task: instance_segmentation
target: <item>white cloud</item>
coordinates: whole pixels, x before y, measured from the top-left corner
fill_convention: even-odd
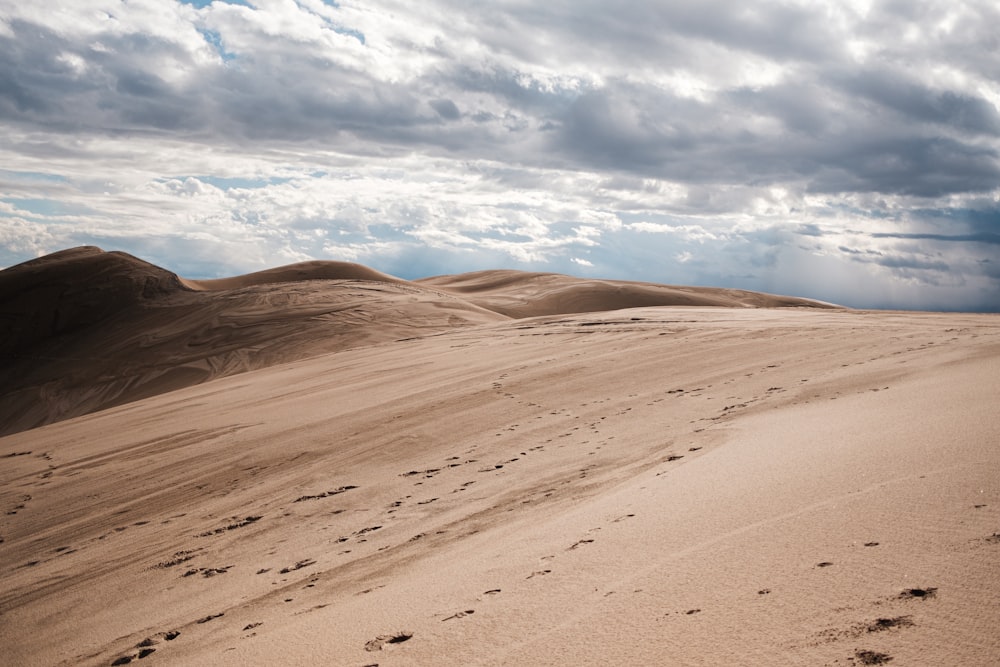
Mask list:
[[[482,262],[658,280],[727,283],[787,292],[813,288],[830,300],[991,307],[1000,302],[1000,88],[994,30],[1000,10],[989,0],[927,3],[803,2],[604,3],[591,0],[543,3],[382,2],[261,0],[252,7],[215,1],[204,8],[158,0],[82,0],[53,9],[37,2],[0,7],[0,165],[0,265],[86,241],[124,247],[179,269],[233,273],[306,257],[355,258],[385,269],[448,271]],[[803,278],[811,257],[833,283]],[[893,285],[888,292],[859,282]]]

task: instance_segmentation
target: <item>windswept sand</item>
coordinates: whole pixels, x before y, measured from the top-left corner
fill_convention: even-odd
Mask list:
[[[467,289],[456,324],[385,337],[377,330],[335,351],[213,380],[0,438],[0,656],[10,665],[148,665],[793,665],[996,665],[1000,653],[1000,320],[997,316],[851,311],[846,309],[661,306],[512,318],[506,311],[531,301],[523,290],[504,295],[496,275],[422,280],[445,296]],[[397,303],[397,317],[439,309],[425,290]],[[561,278],[506,276],[550,295]],[[347,288],[361,290],[394,283],[358,282]]]

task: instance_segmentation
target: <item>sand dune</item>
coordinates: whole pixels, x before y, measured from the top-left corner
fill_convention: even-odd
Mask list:
[[[126,254],[82,246],[0,271],[0,319],[11,333],[0,342],[0,357],[7,361],[0,375],[0,434],[11,433],[229,375],[330,352],[515,317],[609,310],[644,305],[703,305],[740,306],[821,305],[805,300],[729,290],[667,287],[649,284],[583,280],[560,275],[497,271],[408,282],[351,262],[311,261],[221,280],[189,280]]]
[[[407,283],[359,265],[333,262],[310,262],[223,280],[191,281],[122,253],[107,253],[95,248],[78,248],[0,271],[0,312],[13,334],[2,342],[0,356],[10,361],[0,373],[0,433],[12,433],[216,378],[332,351],[504,319],[499,315],[450,296]]]
[[[332,261],[309,261],[230,278],[207,280],[182,280],[183,284],[194,290],[229,290],[269,284],[323,280],[356,280],[403,284],[408,282],[355,263]]]
[[[732,289],[670,286],[643,282],[581,279],[559,274],[525,272],[505,270],[492,270],[449,276],[442,276],[418,280],[418,284],[431,286],[460,295],[472,303],[514,318],[602,311],[649,306],[787,307],[837,307],[813,300]]]
[[[371,318],[359,330],[399,327],[393,336],[212,380],[0,438],[0,653],[10,665],[594,665],[627,664],[713,665],[995,665],[1000,654],[1000,447],[1000,320],[994,315],[868,312],[841,309],[660,306],[510,319],[445,289],[493,297],[535,278],[495,272],[409,284],[339,278],[345,301]],[[165,328],[164,349],[190,324],[149,314],[161,307],[203,325],[212,319],[183,301],[197,294],[241,304],[270,295],[269,323],[235,324],[218,310],[216,330],[301,325],[300,309],[317,293],[297,279],[196,292],[165,282],[167,306],[145,303],[125,309]],[[449,329],[440,323],[441,299],[450,299],[458,319]],[[203,342],[210,349],[243,335],[231,332]],[[408,322],[428,310],[426,336]],[[124,314],[114,314],[99,327],[110,332]]]

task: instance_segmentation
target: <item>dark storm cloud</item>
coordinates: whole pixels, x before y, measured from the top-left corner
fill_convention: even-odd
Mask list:
[[[859,136],[842,137],[841,144],[832,144],[815,157],[816,176],[809,185],[811,190],[824,193],[863,192],[891,193],[927,197],[937,197],[953,193],[988,191],[995,188],[1000,177],[1000,154],[994,149],[943,137],[926,137],[917,135],[894,137],[876,137],[869,131]],[[892,132],[892,128],[887,124],[885,134]]]
[[[434,110],[443,118],[450,120],[454,120],[459,118],[461,114],[456,104],[452,101],[448,99],[436,99],[429,102],[429,103]]]
[[[799,226],[794,230],[797,234],[805,236],[821,237],[825,235],[823,231],[817,224],[804,224]]]
[[[92,134],[112,133],[128,130],[144,131],[198,129],[204,126],[203,103],[196,103],[193,98],[205,96],[206,91],[187,90],[167,84],[157,72],[158,62],[171,60],[193,65],[187,53],[175,43],[148,35],[103,35],[101,41],[88,44],[71,40],[44,26],[14,20],[10,27],[21,39],[0,39],[0,117],[25,129]],[[69,58],[75,58],[84,72],[75,69]]]
[[[952,243],[972,243],[992,245],[1000,245],[1000,209],[993,206],[982,208],[928,209],[916,209],[910,213],[914,219],[939,231],[909,232],[876,232],[871,234],[872,238],[887,238],[938,241]]]
[[[30,34],[32,39],[5,39],[0,36],[0,116],[5,120],[44,121],[48,117],[60,114],[59,97],[53,93],[64,91],[71,94],[75,91],[71,83],[69,67],[55,61],[52,55],[53,47],[58,48],[62,41],[50,31],[21,22],[13,22],[10,29],[19,34]]]
[[[646,104],[655,93],[652,89],[623,86],[610,86],[605,89],[584,94],[578,97],[560,119],[561,125],[554,143],[562,153],[572,156],[575,162],[583,162],[599,167],[643,172],[651,169],[658,173],[668,169],[672,157],[681,160],[696,149],[689,124],[684,121],[691,115],[690,110],[681,107],[692,106],[669,95],[658,95],[658,114],[650,114]]]
[[[407,87],[380,83],[346,70],[327,67],[324,72],[307,59],[298,76],[292,76],[262,55],[244,67],[205,66],[193,61],[190,53],[172,41],[147,35],[102,34],[97,46],[73,42],[46,27],[19,21],[10,24],[19,39],[0,39],[0,117],[27,129],[97,134],[127,131],[156,132],[190,131],[212,142],[238,137],[299,141],[309,139],[327,141],[341,130],[376,137],[383,129],[391,136],[395,129],[429,121],[433,113],[419,114],[419,98]],[[167,83],[158,71],[166,62],[193,70],[181,83]],[[83,65],[79,72],[65,61],[67,53],[77,57]]]
[[[947,272],[949,269],[949,265],[942,261],[915,257],[895,256],[879,256],[872,260],[877,264],[888,268],[903,269],[932,270],[932,271]]]
[[[929,240],[949,242],[967,242],[1000,245],[1000,233],[994,233],[985,232],[974,234],[960,234],[952,235],[928,233],[873,233],[872,238],[890,238],[920,240]]]
[[[968,93],[950,90],[936,90],[913,79],[911,73],[898,69],[871,69],[845,75],[837,74],[831,78],[840,85],[847,96],[861,104],[867,101],[873,102],[897,114],[910,122],[927,123],[953,128],[964,132],[994,136],[1000,135],[1000,113],[986,100]]]
[[[465,64],[456,63],[435,73],[435,79],[443,86],[467,93],[479,94],[501,102],[500,109],[516,109],[535,116],[545,118],[557,116],[565,111],[579,93],[575,90],[543,90],[540,84],[525,77],[524,73],[515,68],[504,68],[494,64],[473,68]]]

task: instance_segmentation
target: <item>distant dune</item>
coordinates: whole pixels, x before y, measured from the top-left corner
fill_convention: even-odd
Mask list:
[[[0,436],[221,377],[330,352],[513,318],[605,311],[642,306],[830,307],[820,302],[737,290],[675,287],[637,282],[587,280],[561,275],[499,270],[407,281],[349,262],[313,261],[218,280],[189,280],[124,253],[83,246],[59,252],[0,271],[0,319],[7,332],[0,344],[4,367],[0,374]]]
[[[760,308],[795,307],[831,308],[837,306],[813,300],[732,289],[670,286],[643,282],[583,279],[552,273],[534,273],[506,270],[492,270],[417,280],[417,284],[436,287],[442,290],[460,295],[471,303],[514,318],[605,311],[639,307],[672,306],[756,307]]]

